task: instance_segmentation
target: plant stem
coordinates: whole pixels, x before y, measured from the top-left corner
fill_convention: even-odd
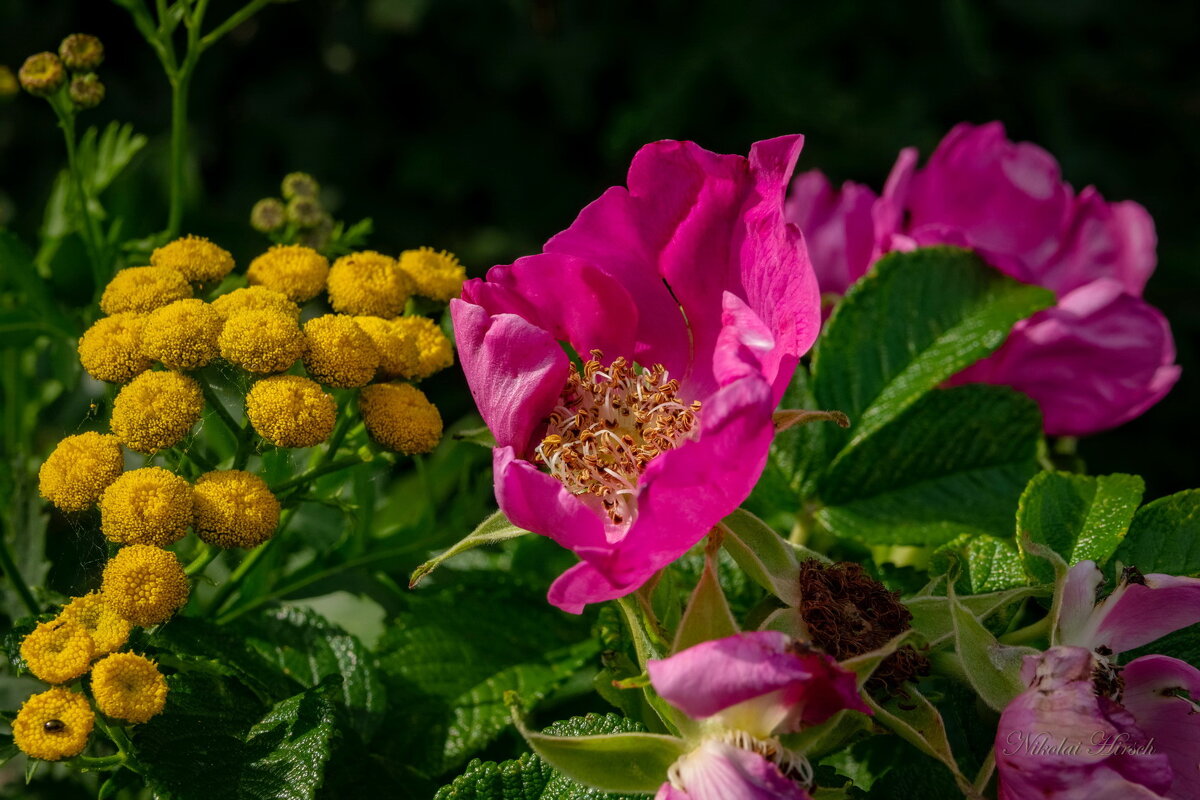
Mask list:
[[[206,543],[200,554],[190,563],[185,568],[185,574],[190,577],[200,574],[220,553],[220,548]]]
[[[1050,632],[1051,614],[1046,616],[1029,625],[1000,636],[999,641],[1003,644],[1013,645],[1026,644],[1048,637]]]
[[[272,538],[248,554],[235,569],[228,580],[218,591],[208,608],[208,616],[215,616],[238,589],[247,576],[265,556],[277,542],[295,514],[295,508],[285,511],[279,526]]]
[[[68,171],[71,187],[70,192],[75,209],[76,221],[85,249],[94,283],[94,292],[98,294],[106,283],[94,222],[90,214],[88,199],[78,162],[76,147],[75,117],[73,108],[65,107],[59,96],[49,98],[50,104],[58,118],[59,126],[63,133],[67,153]]]
[[[209,33],[199,40],[199,46],[201,51],[213,45],[229,32],[246,21],[273,0],[253,0],[248,4],[233,14]]]
[[[187,108],[191,79],[195,64],[195,59],[190,50],[184,62],[171,79],[172,90],[169,187],[169,210],[165,239],[174,239],[179,233],[182,224],[187,136]]]
[[[321,476],[363,463],[361,459],[356,456],[348,456],[328,463],[319,465],[301,475],[271,487],[271,491],[277,495],[288,490],[310,482]]]
[[[213,389],[206,380],[198,376],[198,382],[201,387],[205,400],[234,436],[237,441],[241,442],[242,429],[225,408]]]
[[[28,585],[19,571],[12,557],[7,541],[7,537],[0,533],[0,569],[9,579],[19,595],[30,614],[35,616],[39,614],[41,610],[34,597]]]

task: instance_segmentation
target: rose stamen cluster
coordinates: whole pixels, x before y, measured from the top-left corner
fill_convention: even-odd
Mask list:
[[[669,377],[661,363],[640,372],[622,356],[615,359],[607,368],[601,363],[602,351],[593,350],[581,373],[572,363],[567,383],[557,407],[550,414],[546,435],[536,449],[536,458],[574,494],[594,497],[614,524],[623,524],[636,513],[636,491],[639,477],[653,458],[691,438],[697,426],[701,402],[686,404],[678,398],[679,382]]]

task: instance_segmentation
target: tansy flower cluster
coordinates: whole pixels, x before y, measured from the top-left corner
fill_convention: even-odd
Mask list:
[[[52,98],[62,91],[75,109],[85,109],[97,106],[105,98],[105,88],[95,71],[104,61],[104,47],[97,37],[87,34],[76,33],[68,36],[61,42],[57,53],[43,52],[29,56],[19,70],[18,79],[21,86],[31,95]]]
[[[168,685],[152,660],[122,650],[134,628],[164,624],[187,603],[192,585],[180,558],[170,549],[193,531],[206,548],[255,548],[267,542],[279,527],[283,503],[263,478],[245,468],[257,433],[259,449],[313,447],[331,438],[338,424],[339,406],[330,389],[356,389],[364,429],[382,448],[406,454],[429,452],[440,440],[443,422],[437,409],[413,383],[454,364],[452,344],[434,320],[412,313],[415,293],[442,302],[459,293],[464,273],[454,256],[424,248],[395,258],[374,251],[352,253],[334,261],[303,245],[277,245],[252,260],[240,287],[232,254],[201,236],[184,236],[153,251],[148,264],[119,270],[102,292],[100,317],[79,339],[80,364],[96,380],[119,385],[105,432],[83,432],[64,438],[39,469],[40,494],[65,513],[81,513],[98,508],[100,532],[118,548],[105,565],[100,590],[69,601],[55,618],[39,622],[20,645],[27,670],[53,687],[27,699],[13,725],[16,744],[33,757],[52,760],[74,757],[84,750],[97,714],[139,724],[163,710]],[[226,421],[242,442],[228,469],[189,449],[188,436],[207,410]],[[245,392],[245,426],[240,429],[212,391],[213,370]],[[284,186],[295,201],[314,188],[296,175]],[[142,466],[125,468],[140,453]],[[171,469],[153,463],[162,455]]]

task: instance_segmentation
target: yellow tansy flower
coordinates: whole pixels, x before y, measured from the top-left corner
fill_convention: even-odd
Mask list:
[[[39,469],[39,490],[42,496],[64,511],[82,511],[96,504],[107,487],[120,476],[123,470],[123,454],[117,437],[92,431],[64,438]]]
[[[105,601],[103,593],[93,592],[80,597],[74,597],[60,612],[59,619],[70,621],[82,626],[93,640],[96,655],[103,655],[119,649],[128,639],[132,626],[130,622],[115,612]]]
[[[151,367],[151,359],[144,355],[141,348],[141,336],[145,318],[137,314],[125,312],[97,320],[81,337],[77,351],[83,368],[95,379],[115,383],[125,383]]]
[[[94,726],[94,714],[85,696],[63,687],[57,687],[29,697],[22,705],[12,725],[15,744],[30,757],[51,761],[74,757],[83,751]]]
[[[114,653],[98,661],[92,669],[91,678],[91,690],[97,706],[105,716],[135,723],[145,723],[164,709],[168,690],[167,683],[154,662],[141,655],[130,653]]]
[[[246,395],[246,414],[257,433],[265,439],[280,447],[310,447],[325,441],[331,433],[336,422],[337,406],[334,398],[313,381],[304,377],[292,375],[279,375],[257,381]]]
[[[439,252],[429,247],[422,247],[415,250],[407,250],[402,252],[398,261],[399,266],[412,280],[416,294],[435,300],[446,302],[459,296],[466,277],[465,269],[456,256],[444,250]]]
[[[329,260],[313,249],[299,245],[276,245],[252,261],[246,275],[248,282],[252,285],[260,285],[281,292],[297,303],[303,303],[313,298],[324,289],[329,271]]]
[[[306,340],[295,317],[272,310],[238,312],[227,321],[218,341],[221,354],[226,360],[251,372],[263,374],[286,371],[303,356],[306,348]]]
[[[413,291],[413,283],[406,273],[400,270],[396,260],[374,251],[364,251],[343,256],[335,261],[329,273],[327,283],[330,303],[336,311],[352,314],[385,317],[393,317],[401,312]]]
[[[197,282],[219,281],[233,270],[235,264],[231,253],[203,237],[188,235],[173,241],[153,251],[150,260],[151,265],[172,268],[181,273],[188,281]]]
[[[119,614],[134,624],[142,627],[164,622],[186,603],[190,587],[182,566],[174,553],[149,545],[134,544],[122,547],[104,568],[102,591],[108,604]]]
[[[198,299],[183,299],[157,309],[148,315],[142,333],[142,349],[145,355],[159,361],[168,368],[174,370],[192,370],[205,366],[219,354],[218,339],[224,322],[220,314],[208,304]]]
[[[411,337],[419,355],[415,369],[402,375],[406,378],[412,380],[424,379],[454,364],[453,345],[435,321],[421,316],[408,316],[399,318],[394,321],[395,327],[401,334]]]
[[[58,619],[41,623],[23,639],[20,648],[21,655],[35,676],[48,683],[58,684],[67,682],[85,673],[95,653],[95,645],[89,634],[82,625],[69,620]]]
[[[108,315],[124,312],[147,313],[178,300],[192,297],[192,289],[182,274],[173,269],[155,266],[125,268],[118,271],[106,287],[100,301],[100,308]]]
[[[126,472],[106,489],[100,501],[102,533],[111,541],[123,544],[142,544],[165,547],[183,538],[191,522],[193,506],[193,489],[186,480],[160,467],[147,467]]]
[[[195,529],[198,536],[207,543],[224,548],[240,547],[250,549],[271,538],[279,522],[280,505],[263,479],[252,473],[240,470],[212,471],[200,476],[195,483]]]
[[[358,316],[353,319],[371,339],[380,355],[379,375],[384,378],[407,377],[420,372],[420,353],[417,348],[416,338],[397,324],[398,320],[389,320],[368,316]]]
[[[301,309],[283,293],[263,286],[252,286],[245,288],[240,288],[215,298],[210,305],[223,317],[227,319],[237,314],[247,311],[272,310],[298,320]]]
[[[443,425],[439,411],[420,390],[408,384],[375,384],[362,389],[359,395],[359,406],[365,426],[372,437],[384,448],[406,454],[429,453],[436,447],[442,435]]]
[[[347,388],[365,385],[373,378],[380,362],[380,356],[372,340],[356,323],[352,317],[343,315],[327,315],[309,320],[303,327],[307,343],[307,351],[304,357],[304,365],[310,376],[321,384],[341,388]]]
[[[115,400],[110,424],[113,431],[123,444],[141,453],[151,454],[178,443],[199,419],[203,408],[203,396],[199,385],[190,377],[174,372],[151,371],[143,373],[122,389]]]

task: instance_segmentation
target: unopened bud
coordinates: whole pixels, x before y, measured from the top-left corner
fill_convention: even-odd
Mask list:
[[[301,228],[312,228],[318,226],[321,222],[324,212],[318,201],[314,198],[303,196],[295,196],[287,203],[287,218]]]
[[[95,73],[85,73],[72,78],[68,90],[69,97],[77,107],[83,109],[92,108],[99,104],[105,97],[105,88],[103,84]]]
[[[313,199],[317,197],[320,188],[318,183],[310,174],[299,172],[293,172],[284,177],[282,184],[282,194],[285,200],[291,200],[298,197],[304,197]]]
[[[52,94],[61,87],[65,79],[65,73],[62,62],[55,54],[48,52],[41,52],[33,55],[26,59],[19,72],[19,81],[21,86],[31,94],[44,97]]]
[[[64,65],[73,72],[92,72],[100,66],[104,58],[104,49],[102,43],[97,37],[87,34],[76,33],[68,36],[61,42],[59,49],[59,55]]]
[[[286,222],[286,210],[282,202],[276,198],[265,198],[260,200],[253,206],[250,216],[251,227],[262,233],[271,233],[282,227]]]
[[[334,224],[330,215],[323,212],[319,222],[310,228],[300,231],[297,236],[297,243],[318,250],[322,250],[329,244],[332,234]]]
[[[20,88],[16,77],[10,68],[5,65],[0,65],[0,99],[7,99],[13,97],[18,93]]]

